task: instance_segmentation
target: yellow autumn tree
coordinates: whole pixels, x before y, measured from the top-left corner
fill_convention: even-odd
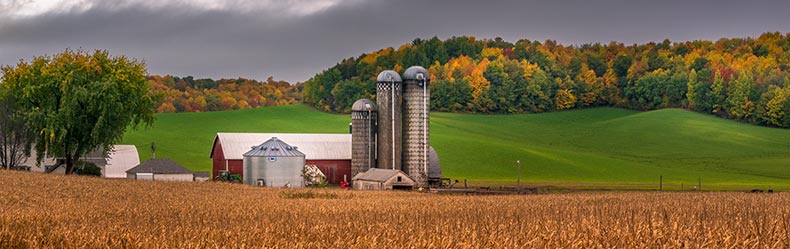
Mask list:
[[[474,100],[478,100],[481,94],[490,87],[490,82],[482,75],[486,70],[488,65],[490,62],[489,60],[484,58],[484,59],[480,61],[470,74],[464,78],[466,80],[473,90],[472,94]]]

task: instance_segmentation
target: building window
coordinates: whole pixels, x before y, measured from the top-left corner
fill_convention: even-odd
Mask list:
[[[402,182],[402,177],[400,176],[397,177],[397,182]]]

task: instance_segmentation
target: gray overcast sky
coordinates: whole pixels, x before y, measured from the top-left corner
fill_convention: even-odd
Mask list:
[[[563,44],[606,43],[613,40],[630,44],[664,40],[679,41],[754,36],[767,31],[790,32],[790,1],[741,1],[719,0],[697,1],[584,0],[556,1],[462,1],[440,0],[433,1],[351,0],[283,1],[269,0],[115,0],[72,0],[50,1],[24,0],[0,0],[0,65],[8,65],[40,55],[58,53],[66,48],[107,49],[113,54],[121,54],[145,60],[151,74],[221,78],[242,77],[260,79],[270,76],[292,82],[303,81],[345,58],[391,46],[395,47],[418,38],[470,35],[480,38],[501,37],[512,42],[522,38],[541,41],[552,38]]]

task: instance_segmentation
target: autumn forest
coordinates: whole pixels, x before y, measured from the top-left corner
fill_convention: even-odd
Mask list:
[[[344,59],[334,66],[319,73],[304,83],[292,84],[270,78],[262,82],[246,79],[195,79],[191,77],[148,76],[160,101],[158,112],[182,112],[242,109],[303,102],[324,111],[346,113],[354,101],[360,98],[375,99],[375,76],[383,69],[393,69],[401,73],[408,66],[419,65],[428,69],[431,75],[431,109],[436,111],[484,113],[536,113],[578,108],[606,106],[643,110],[666,108],[683,108],[748,123],[778,127],[790,127],[790,34],[763,33],[758,38],[723,38],[717,41],[672,42],[668,40],[656,43],[626,45],[616,42],[604,44],[563,45],[551,40],[542,42],[523,39],[513,43],[500,39],[479,39],[472,37],[417,39],[410,43]]]

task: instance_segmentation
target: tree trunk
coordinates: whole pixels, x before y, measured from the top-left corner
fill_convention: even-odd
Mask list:
[[[71,156],[66,156],[65,159],[66,162],[65,175],[69,175],[73,173],[72,172],[74,167],[74,162]]]

